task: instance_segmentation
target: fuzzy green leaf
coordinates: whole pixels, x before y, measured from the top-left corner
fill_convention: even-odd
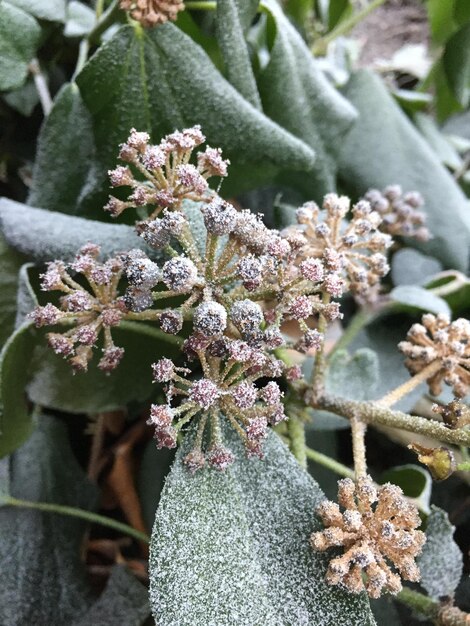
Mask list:
[[[470,220],[467,200],[456,183],[387,91],[381,79],[370,72],[363,70],[354,74],[346,88],[346,94],[359,111],[361,116],[345,140],[340,155],[340,177],[352,194],[361,195],[370,187],[382,188],[390,184],[399,183],[405,191],[417,190],[424,196],[429,228],[434,237],[430,242],[421,244],[410,239],[410,245],[417,247],[441,260],[445,265],[464,270],[468,267],[468,251],[470,243]]]
[[[405,310],[416,309],[437,314],[443,313],[451,318],[451,311],[449,306],[446,301],[424,288],[414,285],[403,285],[394,288],[389,294],[390,299],[398,306]]]
[[[80,37],[86,35],[93,27],[96,21],[95,12],[88,6],[76,0],[71,0],[67,7],[66,26],[65,24],[64,35],[67,37]]]
[[[86,525],[82,520],[36,511],[6,507],[0,509],[0,569],[2,573],[2,583],[0,587],[0,623],[6,626],[21,626],[27,624],[46,624],[50,626],[61,626],[72,623],[72,618],[84,613],[93,601],[85,577],[85,573],[80,557],[83,535]],[[93,507],[96,501],[96,488],[91,484],[73,456],[65,426],[51,417],[41,416],[37,428],[27,443],[10,459],[11,495],[21,499],[63,504],[87,509]]]
[[[324,497],[316,482],[305,472],[275,434],[271,432],[265,444],[265,460],[246,459],[241,444],[233,434],[227,433],[228,443],[237,455],[235,464],[223,473],[208,468],[192,476],[182,464],[182,456],[188,452],[190,435],[185,440],[165,485],[156,519],[151,542],[150,577],[150,598],[155,620],[161,626],[218,626],[232,624],[239,626],[282,626],[307,624],[363,626],[374,624],[366,597],[352,595],[326,584],[324,577],[329,557],[312,551],[309,546],[309,535],[321,526],[314,516],[314,508]]]
[[[470,101],[470,24],[466,24],[453,35],[446,44],[443,56],[443,65],[449,85],[458,102],[466,109]]]
[[[441,162],[448,167],[453,170],[459,169],[462,165],[462,160],[455,148],[437,125],[433,118],[429,115],[422,113],[417,113],[414,117],[415,123],[429,144],[433,149]]]
[[[10,3],[15,5],[36,18],[56,22],[65,22],[66,4],[66,0],[8,0]]]
[[[20,87],[3,95],[4,101],[13,109],[17,111],[26,117],[29,117],[32,113],[35,107],[39,102],[39,98],[37,90],[32,77],[29,77],[25,83]]]
[[[64,85],[56,97],[52,109],[42,127],[39,136],[32,183],[28,203],[48,210],[72,213],[76,213],[76,201],[80,196],[86,182],[94,152],[91,116],[83,103],[79,90],[75,83]],[[102,217],[102,209],[96,216]]]
[[[453,538],[455,528],[449,521],[447,513],[436,506],[432,506],[426,529],[427,540],[420,555],[417,560],[421,573],[421,585],[431,597],[438,598],[444,596],[452,596],[460,581],[463,570],[463,559],[461,551]]]
[[[438,260],[433,257],[427,256],[411,248],[402,248],[395,253],[392,258],[391,269],[391,275],[394,286],[405,285],[426,284],[430,278],[442,270],[442,265]]]
[[[13,331],[15,326],[16,311],[17,305],[18,273],[24,262],[24,257],[15,250],[8,246],[3,236],[0,234],[0,291],[1,295],[0,308],[0,346],[3,345]]]
[[[24,85],[28,72],[28,66],[35,55],[40,38],[41,30],[36,20],[23,10],[14,6],[8,2],[2,1],[0,5],[0,91],[14,89]]]
[[[334,190],[336,182],[336,156],[343,139],[352,125],[356,117],[356,111],[332,86],[317,67],[315,60],[300,35],[286,17],[277,3],[270,0],[264,3],[268,8],[273,25],[275,36],[268,64],[261,73],[258,83],[264,110],[266,114],[315,150],[317,158],[313,172],[294,179],[290,176],[284,179],[287,185],[299,187],[307,196],[319,198],[326,193]]]
[[[231,84],[256,108],[261,109],[261,103],[249,56],[248,48],[244,36],[240,11],[242,4],[239,0],[219,0],[217,4],[217,39],[222,52],[227,77]]]
[[[220,74],[202,48],[173,24],[166,24],[145,32],[137,27],[124,26],[98,50],[76,79],[83,98],[92,116],[97,156],[91,166],[92,176],[81,200],[77,199],[81,211],[97,209],[106,201],[108,187],[107,170],[116,164],[119,144],[126,140],[131,127],[149,131],[157,142],[163,135],[178,128],[200,123],[210,145],[220,146],[231,161],[230,176],[223,186],[223,192],[227,194],[270,180],[279,170],[308,171],[313,165],[314,153],[307,145],[273,122],[249,104]]]
[[[0,355],[0,457],[12,452],[28,438],[32,431],[33,426],[24,394],[24,390],[28,377],[28,371],[36,340],[36,333],[30,323],[26,323],[13,333],[5,344]]]
[[[173,462],[175,455],[175,451],[171,449],[157,449],[153,439],[146,446],[142,456],[137,479],[137,486],[144,520],[149,531],[152,529],[157,508],[166,477]]]

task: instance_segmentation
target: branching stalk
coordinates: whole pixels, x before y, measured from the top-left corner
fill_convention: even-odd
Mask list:
[[[350,419],[351,425],[352,445],[354,462],[355,476],[356,481],[366,476],[367,471],[366,462],[365,439],[365,431],[366,429],[364,424],[356,414]]]
[[[306,445],[305,436],[305,425],[299,418],[291,417],[287,422],[290,444],[290,448],[292,452],[301,466],[306,469],[307,465]]]
[[[407,381],[391,391],[379,400],[375,402],[384,407],[390,407],[397,403],[402,398],[412,392],[415,388],[428,379],[442,367],[440,360],[435,360],[426,367]]]

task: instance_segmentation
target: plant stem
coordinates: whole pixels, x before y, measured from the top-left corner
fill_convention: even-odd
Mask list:
[[[395,596],[397,600],[416,611],[422,615],[431,618],[437,617],[439,610],[439,606],[438,602],[423,594],[404,586],[401,591]]]
[[[334,346],[329,356],[340,350],[346,349],[355,338],[360,331],[375,317],[375,314],[363,308],[358,310],[356,314],[352,318],[350,322],[339,339]]]
[[[309,398],[307,393],[307,399],[314,408],[324,409],[346,418],[351,419],[357,415],[361,415],[361,419],[366,423],[376,423],[416,433],[427,435],[441,441],[452,444],[470,446],[470,431],[461,429],[453,430],[447,428],[440,422],[390,409],[372,402],[347,400],[343,398],[325,395],[316,400]]]
[[[187,0],[185,3],[185,10],[196,10],[209,11],[216,10],[217,6],[216,2],[212,0]]]
[[[91,523],[95,523],[112,528],[143,542],[149,543],[150,540],[147,534],[134,529],[130,526],[107,517],[78,508],[58,504],[28,501],[19,499],[6,495],[0,495],[0,505],[12,506],[22,508],[34,509],[46,512],[55,513],[80,518]]]
[[[327,365],[325,354],[325,334],[327,327],[327,321],[324,315],[320,313],[318,324],[318,330],[323,336],[323,340],[320,349],[315,354],[314,366],[312,376],[312,392],[314,397],[321,396],[324,391],[324,382],[326,373]],[[330,301],[330,294],[323,292],[322,295],[322,305],[328,305]]]
[[[456,466],[456,470],[459,471],[470,471],[470,461],[466,461],[461,463],[460,463]]]
[[[171,344],[178,346],[182,345],[184,340],[180,337],[165,333],[159,329],[143,324],[136,322],[123,320],[125,321],[120,321],[119,328],[126,330],[130,330],[165,342]]]
[[[305,448],[305,453],[308,459],[313,461],[331,470],[337,474],[349,478],[354,479],[355,475],[354,471],[342,464],[326,455],[308,447]]]
[[[351,427],[352,444],[355,474],[355,480],[357,481],[361,478],[365,477],[367,472],[365,444],[365,433],[366,427],[356,414],[350,419]]]
[[[315,42],[312,48],[312,52],[314,56],[319,55],[324,55],[329,44],[338,37],[346,34],[354,28],[359,23],[364,19],[374,10],[384,3],[387,0],[374,0],[360,11],[354,14],[347,19],[341,22],[329,33]]]
[[[441,364],[439,360],[435,360],[418,373],[401,385],[397,387],[380,399],[375,402],[381,406],[386,407],[390,407],[397,403],[402,398],[407,395],[419,385],[427,380],[441,368]]]
[[[307,466],[306,443],[305,438],[305,425],[299,418],[292,417],[287,421],[287,425],[290,443],[290,448],[300,465],[305,469]]]
[[[43,111],[45,117],[49,116],[52,106],[52,101],[47,83],[40,67],[38,59],[33,58],[29,65],[29,71],[31,72]]]

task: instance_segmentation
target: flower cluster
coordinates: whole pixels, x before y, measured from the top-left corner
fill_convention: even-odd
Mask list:
[[[132,129],[126,142],[120,146],[119,159],[128,164],[109,171],[110,182],[113,187],[130,187],[132,192],[125,201],[112,196],[105,208],[115,217],[127,208],[153,206],[148,219],[140,227],[148,231],[148,237],[153,239],[163,247],[165,243],[166,233],[158,230],[152,220],[163,210],[179,209],[183,200],[188,199],[198,201],[210,199],[212,193],[208,186],[207,179],[214,176],[223,177],[227,175],[228,160],[222,158],[220,149],[208,147],[197,155],[197,165],[190,164],[190,160],[194,150],[206,141],[198,125],[190,128],[167,135],[158,145],[151,145],[149,134]],[[174,228],[178,229],[181,225],[175,223]]]
[[[373,210],[380,214],[382,221],[380,226],[380,230],[393,236],[393,237],[400,236],[412,237],[420,241],[428,241],[431,236],[429,230],[425,225],[426,219],[426,214],[421,210],[424,204],[424,200],[419,192],[411,192],[403,193],[402,188],[398,185],[390,185],[382,191],[374,189],[369,190],[365,195],[364,199],[370,203]]]
[[[145,27],[151,27],[170,21],[176,20],[178,12],[185,9],[183,0],[120,0],[120,8],[129,12],[132,18],[140,23]]]
[[[49,263],[46,272],[41,275],[41,288],[45,291],[58,291],[63,294],[60,298],[60,309],[49,302],[46,306],[37,306],[30,315],[37,327],[60,324],[72,327],[62,333],[53,332],[48,334],[48,343],[56,353],[68,359],[75,371],[86,371],[99,335],[103,334],[103,355],[98,364],[101,370],[109,372],[117,366],[122,358],[124,350],[113,343],[112,328],[117,326],[128,313],[126,306],[118,294],[118,286],[122,273],[122,262],[120,258],[111,258],[103,263],[98,261],[100,250],[95,244],[87,244],[81,248],[74,261],[68,266],[60,260]],[[79,276],[86,278],[86,285],[81,285]]]
[[[322,290],[333,297],[339,297],[348,291],[361,300],[369,301],[375,299],[380,280],[389,270],[385,252],[392,242],[391,236],[378,231],[383,218],[376,211],[372,210],[370,203],[362,199],[350,209],[350,201],[347,197],[329,193],[324,199],[322,212],[315,202],[308,202],[297,210],[297,227],[287,229],[287,237],[303,237],[303,242],[299,246],[299,255],[310,260],[317,259],[321,261],[325,271],[322,280]],[[351,211],[351,218],[348,223],[344,220]]]
[[[329,564],[326,577],[327,582],[333,585],[341,585],[351,592],[356,593],[366,590],[370,597],[379,598],[384,590],[396,595],[402,587],[400,578],[416,582],[420,577],[419,571],[414,559],[420,552],[425,540],[425,534],[417,529],[421,521],[416,507],[406,500],[401,489],[389,483],[376,488],[368,475],[356,483],[347,478],[338,482],[338,504],[328,501],[321,502],[317,511],[325,526],[325,530],[312,534],[311,543],[314,549],[321,551],[337,546],[343,547],[345,553],[332,559]],[[339,505],[345,509],[342,513]]]
[[[443,313],[436,316],[426,313],[422,318],[422,323],[413,325],[408,332],[406,341],[400,342],[398,347],[407,357],[405,364],[412,375],[417,374],[432,364],[436,364],[434,368],[430,368],[430,374],[427,380],[432,395],[438,395],[442,389],[442,382],[452,387],[455,395],[462,398],[469,392],[470,378],[470,321],[460,318],[452,322]]]

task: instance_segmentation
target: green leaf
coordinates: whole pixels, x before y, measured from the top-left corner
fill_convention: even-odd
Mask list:
[[[403,108],[411,112],[426,110],[433,100],[431,94],[402,89],[396,89],[391,93],[401,106]]]
[[[76,0],[71,0],[67,7],[67,12],[64,33],[65,37],[81,37],[89,33],[96,21],[95,12],[88,6]]]
[[[371,608],[377,622],[377,626],[405,626],[401,620],[393,600],[387,595],[385,595],[376,600],[371,600]]]
[[[457,23],[461,26],[470,21],[470,5],[467,0],[454,0],[454,17]]]
[[[365,597],[352,595],[326,584],[324,577],[329,556],[310,550],[308,541],[310,534],[321,527],[313,512],[323,495],[317,484],[300,466],[272,431],[265,442],[265,460],[246,459],[241,444],[233,433],[226,433],[230,446],[237,455],[236,463],[224,472],[206,468],[192,476],[182,464],[182,456],[188,452],[191,435],[186,438],[165,485],[156,519],[151,542],[150,575],[150,598],[155,620],[161,626],[206,626],[210,624],[236,624],[240,626],[286,626],[290,624],[318,624],[329,626],[347,622],[348,626],[375,624]]]
[[[330,0],[328,8],[328,27],[331,31],[344,17],[352,12],[352,6],[349,0]]]
[[[406,285],[426,284],[430,278],[442,270],[442,265],[438,260],[433,257],[427,256],[411,248],[402,248],[393,255],[391,265],[391,275],[393,284],[397,286]]]
[[[451,37],[447,43],[443,55],[443,65],[449,85],[454,95],[459,103],[466,108],[470,101],[470,24],[466,24]]]
[[[435,43],[440,44],[445,42],[456,28],[455,22],[453,21],[454,13],[455,0],[447,0],[443,2],[442,0],[428,0],[426,3],[431,30],[432,38]]]
[[[30,399],[35,403],[69,413],[92,413],[115,410],[123,407],[132,402],[142,402],[148,399],[156,390],[152,383],[151,364],[163,356],[171,358],[179,354],[179,347],[170,341],[174,338],[146,324],[133,322],[122,322],[120,326],[112,331],[116,345],[125,348],[125,354],[119,366],[110,376],[97,368],[97,362],[102,355],[97,348],[87,373],[73,374],[72,368],[49,348],[43,335],[34,353],[30,369],[31,377],[27,390]]]
[[[223,192],[228,195],[270,180],[280,170],[308,171],[313,165],[314,153],[308,146],[252,107],[223,77],[214,66],[205,51],[174,25],[169,23],[145,32],[136,27],[124,26],[98,50],[76,79],[82,96],[92,116],[97,157],[90,167],[92,173],[82,199],[77,199],[81,211],[98,209],[107,199],[107,170],[116,164],[119,144],[126,139],[132,126],[151,132],[153,139],[157,141],[165,134],[175,129],[200,123],[210,145],[220,146],[231,161],[230,175],[223,188]]]
[[[26,117],[29,117],[32,113],[35,107],[39,102],[39,97],[33,78],[28,78],[26,82],[20,87],[3,95],[3,98],[9,106]]]
[[[264,3],[268,9],[275,33],[274,41],[271,50],[269,63],[260,74],[258,84],[265,113],[316,151],[317,159],[314,169],[307,175],[283,177],[287,185],[301,189],[307,196],[319,198],[326,193],[334,190],[336,182],[336,160],[338,149],[356,117],[355,109],[338,93],[319,70],[311,53],[299,34],[283,13],[278,4],[270,0]]]
[[[457,151],[446,136],[442,132],[438,127],[434,120],[430,115],[419,113],[415,115],[414,120],[416,125],[438,157],[443,164],[453,170],[458,170],[462,165],[462,160]]]
[[[5,507],[0,509],[0,569],[2,573],[2,583],[0,589],[0,622],[6,626],[20,626],[24,624],[46,624],[50,626],[61,626],[71,623],[73,618],[83,613],[93,603],[80,557],[83,535],[86,525],[82,520],[36,511]],[[21,499],[61,504],[88,509],[93,507],[96,501],[96,489],[89,481],[75,459],[70,447],[65,426],[53,418],[41,416],[37,428],[30,439],[10,460],[11,495]]]
[[[128,626],[141,626],[150,615],[150,608],[148,602],[148,591],[125,566],[117,565],[112,568],[110,576],[104,591],[87,613],[73,622],[71,626],[113,626],[117,625]]]
[[[414,285],[401,285],[393,289],[389,294],[390,299],[394,302],[400,305],[404,305],[401,309],[406,311],[412,309],[416,309],[437,314],[442,313],[450,317],[452,316],[450,308],[446,301],[424,288]]]
[[[13,249],[8,246],[3,236],[0,234],[0,291],[1,295],[0,308],[0,346],[3,345],[14,329],[15,325],[17,302],[18,273],[24,262],[23,256]]]
[[[0,355],[0,451],[0,457],[10,453],[25,441],[32,432],[33,426],[31,418],[24,394],[24,390],[28,377],[28,370],[36,341],[36,332],[29,323],[22,326],[12,334],[4,346]]]
[[[411,464],[398,466],[384,472],[380,477],[380,483],[383,484],[387,482],[397,485],[402,489],[405,496],[414,500],[416,505],[427,514],[431,513],[429,507],[432,488],[432,479],[430,474],[427,470],[420,466]]]
[[[16,311],[15,328],[18,328],[27,321],[27,315],[38,305],[38,301],[30,280],[29,271],[35,266],[32,264],[24,264],[19,271],[18,280],[18,288],[16,302]]]
[[[36,18],[56,22],[65,22],[66,4],[66,0],[7,0],[11,3],[22,9]]]
[[[39,136],[31,189],[28,201],[31,205],[65,213],[76,213],[76,200],[81,194],[86,182],[94,152],[92,121],[87,109],[83,103],[79,90],[75,83],[64,85],[55,98],[52,110],[42,126]],[[99,207],[98,217],[103,217],[103,208]]]
[[[429,228],[434,237],[429,243],[409,242],[413,247],[417,247],[441,260],[445,265],[463,270],[468,267],[468,250],[470,243],[470,219],[467,200],[456,183],[390,95],[379,77],[368,71],[362,70],[353,75],[346,88],[347,96],[360,112],[360,117],[350,133],[345,138],[340,156],[340,177],[351,194],[362,195],[369,187],[382,188],[390,184],[400,184],[405,191],[417,190],[424,196]]]
[[[221,49],[227,77],[229,81],[239,92],[242,96],[256,108],[261,109],[261,103],[250,60],[247,44],[245,40],[240,12],[242,5],[241,0],[218,0],[217,5],[217,26],[216,30],[218,43]]]
[[[0,4],[0,91],[14,89],[24,85],[28,72],[28,65],[35,55],[39,42],[41,30],[36,20],[27,13],[3,0]]]
[[[155,256],[151,251],[144,246],[143,241],[130,226],[119,224],[108,224],[73,216],[66,215],[32,207],[4,198],[0,198],[0,228],[8,244],[38,262],[42,262],[60,259],[67,261],[73,260],[79,248],[90,241],[100,245],[103,257],[111,256],[118,252],[138,248],[143,249]]]
[[[421,585],[431,597],[438,598],[444,596],[452,596],[460,581],[463,570],[463,559],[461,551],[453,538],[455,527],[450,523],[446,512],[436,506],[432,506],[426,529],[427,540],[420,555],[417,560],[421,573]]]
[[[157,450],[154,440],[148,442],[143,453],[140,465],[137,481],[137,486],[144,520],[149,531],[152,529],[154,522],[157,508],[165,480],[175,456],[174,450],[166,449]]]

